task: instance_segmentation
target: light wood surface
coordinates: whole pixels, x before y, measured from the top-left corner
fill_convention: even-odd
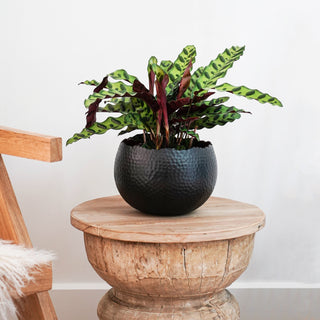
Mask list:
[[[221,291],[211,298],[205,298],[197,300],[181,299],[180,304],[176,300],[159,298],[155,299],[150,298],[146,301],[142,301],[149,304],[147,306],[141,305],[133,305],[123,300],[123,297],[118,294],[112,289],[102,298],[98,306],[98,315],[100,320],[240,320],[240,313],[239,306],[235,298],[226,290]]]
[[[0,126],[0,239],[10,240],[17,244],[22,244],[28,247],[33,247],[22,215],[11,183],[4,163],[2,157],[1,153],[20,157],[52,162],[62,160],[62,145],[61,138],[52,137],[4,127]],[[34,274],[35,281],[26,284],[22,291],[27,295],[14,301],[19,313],[19,320],[56,320],[57,317],[48,292],[52,284],[52,266],[44,266],[41,273]]]
[[[198,242],[229,239],[251,234],[255,233],[263,227],[265,223],[265,214],[256,206],[232,200],[222,198],[212,197],[201,207],[192,213],[183,216],[171,217],[163,217],[146,215],[132,208],[119,196],[112,196],[88,201],[81,204],[73,209],[71,215],[71,222],[74,227],[86,233],[116,240],[162,243],[179,243]]]
[[[22,289],[23,295],[27,296],[36,293],[50,290],[52,287],[52,266],[50,265],[44,265],[31,271],[30,274],[33,280],[25,283],[24,287]],[[15,292],[11,292],[11,296],[12,296],[17,299],[19,298],[19,295]]]
[[[0,227],[0,238],[6,240],[11,240],[17,244],[23,244],[28,247],[33,247],[25,224],[9,177],[3,160],[0,153]]]
[[[44,291],[38,293],[29,295],[16,300],[16,304],[19,315],[19,320],[58,320],[48,291]]]
[[[85,243],[88,260],[99,276],[117,290],[139,296],[141,302],[142,296],[153,297],[168,297],[177,299],[182,296],[197,297],[216,293],[227,287],[246,270],[253,250],[254,234],[233,239],[206,242],[180,243],[149,243],[112,240],[85,233]]]
[[[0,126],[0,154],[4,154],[16,156],[26,158],[50,162],[60,161],[62,158],[62,140],[61,138],[38,134],[15,129]]]
[[[98,316],[100,320],[201,320],[240,320],[239,304],[225,289],[246,270],[252,253],[255,233],[263,227],[265,222],[265,215],[258,207],[227,199],[212,197],[199,209],[190,214],[173,217],[159,217],[144,214],[132,208],[119,196],[113,196],[87,201],[74,208],[71,213],[71,222],[73,226],[84,232],[85,246],[88,260],[98,275],[113,287],[101,300],[98,306]]]
[[[209,320],[239,320],[239,307],[237,303],[224,289],[237,279],[247,268],[253,250],[254,234],[232,239],[203,242],[183,243],[157,243],[131,242],[108,239],[85,233],[85,243],[88,260],[99,276],[113,287],[101,300],[98,307],[98,315],[100,320],[168,320],[192,320],[196,319]]]
[[[198,319],[207,320],[239,320],[239,307],[235,299],[224,290],[246,270],[252,253],[254,241],[254,234],[231,239],[202,242],[182,243],[149,243],[132,241],[132,242],[108,239],[84,232],[85,244],[88,260],[98,275],[113,287],[101,300],[98,307],[98,315],[100,320],[190,320]]]
[[[11,240],[17,244],[23,244],[27,247],[33,247],[22,215],[11,183],[4,163],[0,153],[0,239]],[[50,290],[52,283],[52,267],[50,266],[44,268],[44,275],[36,275],[36,282],[27,284],[24,290],[27,295],[25,297],[17,299],[15,303],[19,312],[21,320],[56,320],[57,318],[48,292],[43,290]],[[39,286],[38,291],[36,287],[37,283]],[[49,284],[50,279],[51,279],[51,283]]]

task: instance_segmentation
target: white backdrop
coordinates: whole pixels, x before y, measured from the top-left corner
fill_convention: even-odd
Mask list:
[[[62,137],[65,143],[66,139],[83,128],[85,111],[83,100],[89,93],[88,87],[76,84],[87,79],[100,80],[107,73],[122,67],[146,82],[146,64],[149,57],[154,54],[160,59],[174,59],[186,44],[196,44],[198,54],[196,66],[205,65],[220,52],[233,45],[246,45],[246,52],[225,77],[228,82],[260,89],[278,97],[284,103],[284,108],[262,105],[241,98],[233,99],[234,105],[252,110],[253,115],[246,115],[232,124],[199,133],[203,139],[212,141],[218,158],[219,172],[214,195],[255,204],[264,210],[267,216],[267,226],[257,234],[254,254],[248,270],[240,279],[245,287],[256,284],[263,286],[320,286],[320,211],[320,155],[319,132],[320,107],[318,102],[319,80],[320,24],[319,19],[320,3],[315,0],[222,1],[210,0],[157,1],[39,0],[0,0],[0,67],[1,125]],[[81,233],[70,226],[68,213],[76,205],[86,200],[117,193],[113,179],[113,162],[120,139],[116,131],[102,136],[95,136],[89,141],[81,141],[63,149],[64,158],[63,162],[51,164],[11,157],[4,158],[35,246],[54,250],[59,255],[53,271],[56,285],[74,287],[89,283],[102,283],[86,261]]]

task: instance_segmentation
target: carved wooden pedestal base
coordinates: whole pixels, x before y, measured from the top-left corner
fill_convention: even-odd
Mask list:
[[[98,316],[100,320],[122,320],[126,319],[135,320],[198,320],[240,320],[240,315],[239,305],[233,295],[226,290],[220,292],[211,297],[206,296],[201,298],[184,299],[154,298],[123,295],[112,289],[101,299],[98,308]]]
[[[84,237],[88,259],[92,266],[99,275],[114,288],[106,294],[99,304],[98,313],[100,320],[163,320],[167,319],[178,320],[193,320],[198,319],[207,320],[240,320],[239,308],[235,299],[225,289],[245,271],[249,262],[253,247],[254,234],[233,239],[190,243],[148,243],[113,240],[100,237],[85,233]]]
[[[264,226],[264,215],[258,207],[220,198],[211,198],[203,207],[189,215],[177,217],[156,217],[145,215],[129,207],[118,197],[109,197],[83,203],[73,210],[71,218],[73,226],[83,231],[88,260],[98,275],[113,287],[101,300],[98,307],[99,320],[235,320],[240,320],[239,306],[233,296],[225,289],[241,275],[247,267],[252,253],[255,232]]]

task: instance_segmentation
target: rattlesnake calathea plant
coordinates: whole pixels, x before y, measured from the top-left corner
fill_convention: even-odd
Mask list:
[[[212,143],[199,140],[198,130],[228,123],[240,118],[241,114],[248,111],[224,104],[229,100],[229,96],[211,97],[216,91],[226,92],[270,104],[281,106],[281,102],[276,98],[255,89],[250,89],[244,86],[235,86],[228,83],[217,83],[243,54],[245,47],[231,47],[220,54],[205,67],[200,67],[192,73],[192,68],[195,61],[196,51],[194,46],[190,45],[185,47],[174,62],[166,60],[159,63],[153,55],[150,59],[147,66],[149,82],[148,88],[134,76],[121,69],[107,75],[100,83],[94,80],[82,82],[84,84],[94,86],[93,93],[83,102],[88,109],[86,127],[79,133],[74,134],[66,143],[69,144],[84,138],[89,138],[95,134],[102,134],[111,129],[120,130],[120,134],[130,133],[135,130],[142,130],[142,134],[123,140],[119,146],[114,164],[114,176],[117,188],[123,199],[134,208],[148,214],[167,215],[175,215],[188,213],[201,206],[210,196],[214,188],[217,176],[217,163]],[[117,118],[113,114],[101,122],[97,121],[96,116],[98,112],[118,113]]]
[[[102,134],[111,129],[120,130],[120,135],[131,132],[138,129],[142,131],[140,145],[148,149],[161,149],[165,148],[188,149],[195,145],[199,139],[198,130],[205,128],[212,128],[218,125],[221,126],[240,118],[241,114],[248,111],[225,105],[230,96],[212,97],[215,92],[225,92],[256,100],[261,103],[269,103],[273,105],[283,106],[278,99],[256,89],[250,89],[245,86],[237,86],[226,83],[218,84],[218,80],[224,77],[228,71],[243,54],[245,47],[234,46],[220,54],[205,67],[199,67],[192,74],[192,70],[196,55],[196,48],[192,45],[188,45],[182,51],[174,62],[166,60],[160,62],[153,56],[149,59],[147,68],[149,80],[148,88],[134,76],[129,74],[123,69],[117,70],[105,76],[101,82],[92,80],[81,83],[95,87],[92,94],[85,100],[84,104],[87,109],[86,126],[80,133],[75,134],[66,142],[69,144],[96,134]],[[118,113],[119,117],[109,116],[102,123],[96,120],[96,112]]]

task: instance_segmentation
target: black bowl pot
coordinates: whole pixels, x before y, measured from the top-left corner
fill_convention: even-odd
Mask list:
[[[210,197],[215,185],[217,174],[217,167],[215,154],[212,146],[210,142],[198,142],[196,147],[186,150],[178,150],[171,148],[166,148],[158,150],[152,149],[147,149],[138,145],[134,145],[133,139],[126,139],[121,142],[115,159],[114,174],[116,185],[120,194],[128,204],[142,212],[155,215],[160,215],[171,216],[185,214],[194,210],[199,207]]]

